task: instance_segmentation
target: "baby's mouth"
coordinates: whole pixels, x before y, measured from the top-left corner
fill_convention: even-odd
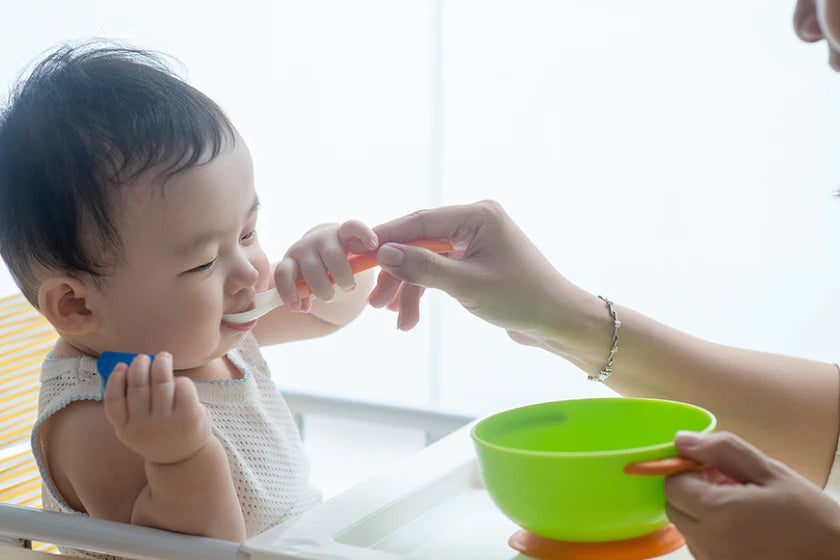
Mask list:
[[[256,303],[252,300],[250,304],[247,306],[237,311],[230,312],[223,314],[226,315],[231,315],[235,314],[244,313],[250,311],[256,307]]]
[[[257,319],[270,311],[283,304],[282,300],[276,290],[269,290],[269,291],[256,294],[251,303],[248,311],[234,314],[227,314],[223,315],[222,320],[230,323],[242,323]]]
[[[222,321],[221,325],[226,328],[236,331],[249,331],[255,327],[258,321],[256,318],[252,320],[244,323],[236,322]]]

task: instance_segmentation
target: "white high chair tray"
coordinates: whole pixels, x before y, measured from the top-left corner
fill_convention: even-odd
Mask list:
[[[518,529],[495,508],[480,480],[469,435],[471,425],[465,427],[378,475],[308,511],[296,520],[269,530],[246,541],[241,549],[253,560],[283,559],[288,560],[479,560],[529,560],[507,546],[508,537]],[[663,560],[692,560],[690,553],[684,548],[659,558]]]

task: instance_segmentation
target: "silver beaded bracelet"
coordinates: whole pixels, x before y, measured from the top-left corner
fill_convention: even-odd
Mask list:
[[[613,324],[614,328],[609,357],[604,367],[597,376],[588,375],[587,378],[591,381],[604,382],[611,374],[616,352],[618,351],[619,330],[621,326],[621,322],[614,307],[614,303],[605,297],[598,295],[597,297],[607,304],[609,312],[613,319]]]

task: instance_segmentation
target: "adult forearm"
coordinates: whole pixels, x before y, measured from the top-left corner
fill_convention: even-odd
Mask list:
[[[784,462],[821,486],[825,483],[836,446],[840,421],[840,378],[835,365],[797,358],[724,346],[699,339],[666,326],[630,309],[617,306],[621,322],[619,348],[607,385],[624,395],[673,399],[694,403],[709,409],[719,418],[719,428],[739,434],[772,456]],[[586,318],[577,323],[584,326],[577,353],[568,343],[552,348],[592,375],[596,375],[608,357],[612,330],[612,324],[605,304],[593,298],[585,304]]]
[[[148,484],[141,492],[136,501],[131,520],[134,524],[154,527],[172,531],[221,539],[241,543],[246,537],[244,520],[232,479],[226,456],[219,440],[213,436],[210,442],[192,457],[174,464],[160,464],[147,461],[145,467]]]
[[[382,245],[377,256],[383,269],[403,282],[444,290],[476,316],[508,330],[513,339],[524,344],[540,346],[567,358],[591,375],[596,375],[609,357],[613,326],[606,304],[564,278],[496,202],[484,201],[470,205],[446,207],[416,212],[374,228]],[[621,325],[619,347],[609,385],[623,394],[684,400],[707,407],[717,414],[721,428],[736,432],[816,482],[824,484],[835,447],[838,428],[840,380],[833,365],[726,347],[697,339],[619,306]],[[420,237],[449,239],[457,249],[447,258],[399,243]],[[377,307],[391,300],[399,283],[380,282],[374,293]],[[401,311],[418,312],[415,301],[400,302]]]

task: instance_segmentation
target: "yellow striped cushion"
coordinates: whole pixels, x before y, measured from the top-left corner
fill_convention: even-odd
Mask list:
[[[28,302],[21,294],[0,298],[0,501],[17,505],[41,508],[40,488],[41,480],[29,444],[30,431],[36,419],[40,369],[45,356],[57,338],[57,334],[51,326]],[[33,543],[33,549],[46,552],[58,552],[55,546],[43,543]]]

